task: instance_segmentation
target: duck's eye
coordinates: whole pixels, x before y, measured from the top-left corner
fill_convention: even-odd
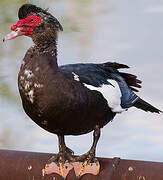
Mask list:
[[[30,18],[30,22],[33,22],[34,21],[33,17],[31,20]]]

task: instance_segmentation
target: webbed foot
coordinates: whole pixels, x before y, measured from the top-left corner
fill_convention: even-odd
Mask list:
[[[45,174],[49,175],[47,174],[50,174],[54,173],[58,174],[64,178],[62,179],[65,179],[71,169],[73,169],[73,167],[71,163],[70,164],[69,160],[59,153],[59,154],[56,155],[51,157],[48,162],[45,166],[45,170],[44,168]]]
[[[99,173],[100,169],[100,164],[97,158],[95,158],[95,153],[90,150],[89,152],[81,156],[75,158],[75,162],[73,164],[74,170],[77,177],[81,177],[83,175],[88,173],[90,174],[97,175]]]

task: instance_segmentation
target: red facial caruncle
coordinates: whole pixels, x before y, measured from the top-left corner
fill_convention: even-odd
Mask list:
[[[28,16],[24,19],[22,19],[17,22],[17,24],[12,25],[11,28],[12,32],[5,36],[4,41],[6,40],[10,40],[22,35],[28,35],[26,36],[32,35],[33,29],[38,26],[42,19],[40,19],[42,18],[37,16],[33,14]]]

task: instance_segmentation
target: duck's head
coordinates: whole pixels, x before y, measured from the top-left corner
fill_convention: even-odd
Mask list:
[[[17,23],[11,26],[11,28],[12,32],[5,36],[4,41],[13,39],[19,36],[25,35],[31,37],[36,45],[47,43],[54,41],[56,41],[58,32],[60,29],[61,31],[63,30],[61,25],[57,19],[48,12],[48,11],[34,5],[30,4],[25,4],[21,6],[18,12],[18,15],[19,19]]]

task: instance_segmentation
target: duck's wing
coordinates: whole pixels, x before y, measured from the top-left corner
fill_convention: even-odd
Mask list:
[[[109,106],[112,110],[113,112],[117,112],[118,113],[128,109],[130,107],[134,106],[141,109],[145,111],[155,112],[159,113],[161,111],[159,110],[143,100],[136,95],[133,91],[138,92],[137,88],[141,88],[141,82],[135,75],[127,73],[121,72],[117,69],[125,68],[129,68],[127,65],[121,64],[114,62],[106,62],[108,63],[96,64],[91,64],[93,63],[85,64],[74,64],[64,65],[59,67],[60,71],[66,76],[69,77],[74,78],[74,80],[78,81],[88,88],[92,90],[95,90],[101,92],[101,93],[107,101]]]
[[[107,80],[110,79],[115,79],[111,76],[114,74],[121,76],[125,81],[130,88],[132,90],[138,92],[138,89],[135,88],[141,88],[141,81],[137,79],[137,76],[127,73],[119,72],[118,69],[123,68],[130,68],[126,65],[113,62],[106,62],[108,63],[98,64],[91,64],[93,63],[85,64],[74,64],[64,65],[59,67],[65,74],[70,72],[74,73],[74,75],[76,74],[75,78],[80,80],[80,82],[97,87],[99,87],[103,84],[109,84]]]

